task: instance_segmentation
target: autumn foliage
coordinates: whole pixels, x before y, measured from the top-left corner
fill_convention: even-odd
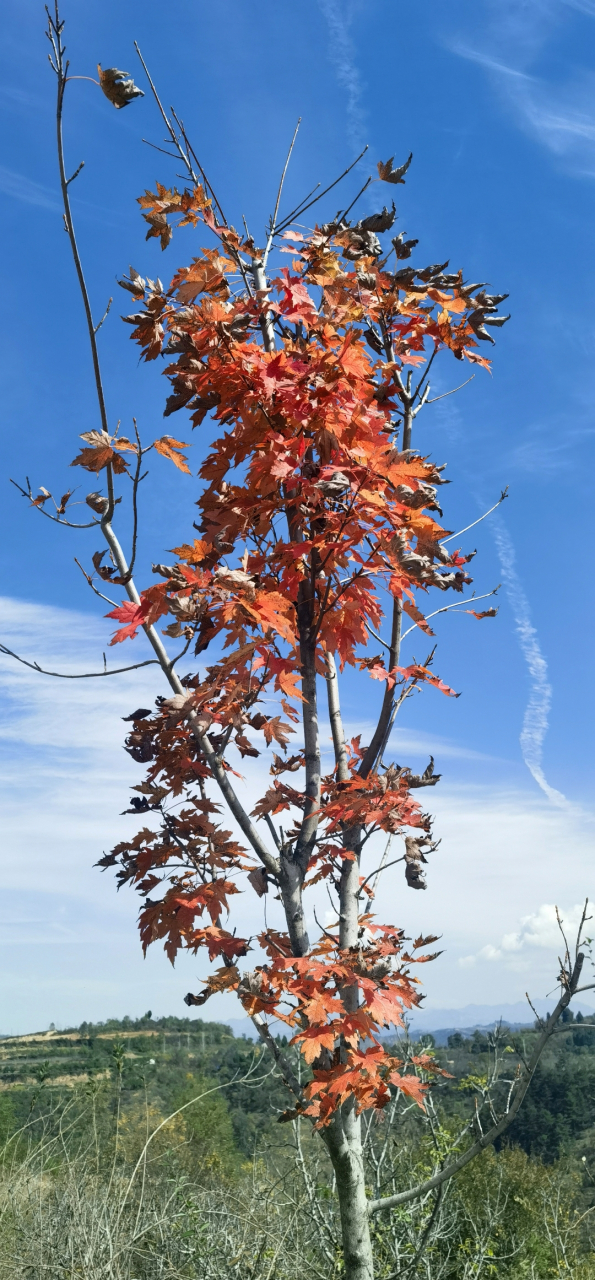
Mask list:
[[[126,749],[146,770],[129,812],[155,817],[132,838],[121,842],[100,864],[117,867],[119,883],[135,885],[144,900],[139,919],[143,947],[161,939],[173,963],[179,949],[206,950],[215,967],[195,1005],[216,991],[234,989],[249,1015],[267,1014],[283,1020],[313,1071],[297,1107],[323,1125],[338,1105],[353,1096],[359,1109],[384,1107],[394,1085],[421,1103],[431,1059],[416,1060],[410,1072],[384,1048],[378,1034],[420,1001],[412,964],[428,959],[420,938],[408,950],[401,930],[372,916],[373,894],[356,864],[357,934],[346,947],[337,929],[324,930],[313,947],[295,923],[295,897],[323,878],[336,891],[376,831],[406,836],[405,869],[409,885],[423,888],[422,862],[432,845],[429,820],[415,791],[436,782],[432,764],[421,777],[383,759],[396,708],[413,687],[428,684],[451,695],[428,661],[399,666],[395,645],[368,657],[368,645],[387,613],[406,614],[423,634],[433,635],[423,609],[429,591],[462,592],[470,556],[447,548],[437,493],[443,470],[413,451],[398,433],[407,408],[422,400],[429,358],[447,347],[457,360],[488,366],[477,350],[501,302],[441,263],[418,269],[408,264],[415,242],[396,236],[389,252],[378,240],[394,223],[394,206],[352,225],[345,220],[282,234],[289,263],[262,289],[255,269],[264,252],[225,223],[202,185],[180,192],[159,186],[139,199],[148,234],[168,247],[174,223],[204,231],[212,243],[175,272],[168,288],[131,271],[120,283],[134,296],[137,310],[125,318],[147,362],[163,355],[170,388],[164,416],[184,411],[196,429],[214,421],[219,432],[201,467],[196,536],[174,549],[171,563],[152,566],[157,581],[107,614],[117,622],[112,646],[155,624],[200,660],[179,694],[133,712]],[[373,745],[335,743],[336,767],[322,776],[312,729],[318,687],[347,665],[380,684],[390,713]],[[270,784],[239,837],[224,828],[212,783],[233,778],[230,747],[245,759],[271,749]],[[286,933],[265,928],[256,941],[233,928],[235,897],[249,886],[261,897],[271,891],[282,899],[288,922]],[[118,475],[134,466],[141,443],[90,431],[74,464],[98,475],[109,465]],[[188,473],[184,442],[166,434],[151,447]],[[255,969],[241,973],[238,963],[258,941],[265,958]],[[95,555],[96,572],[113,585],[126,580]],[[254,844],[252,818],[265,824],[272,850]],[[402,182],[404,171],[389,164],[377,166],[384,182]]]

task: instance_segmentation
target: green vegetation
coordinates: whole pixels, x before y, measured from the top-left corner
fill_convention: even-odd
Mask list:
[[[287,1092],[276,1078],[271,1077],[265,1089],[239,1083],[253,1061],[256,1046],[248,1039],[235,1037],[227,1025],[187,1018],[153,1018],[148,1014],[140,1019],[109,1020],[100,1024],[83,1023],[79,1028],[0,1041],[0,1139],[3,1125],[3,1103],[7,1114],[23,1124],[41,1087],[48,1091],[70,1091],[93,1081],[98,1084],[113,1077],[115,1057],[121,1060],[121,1108],[124,1115],[130,1107],[147,1104],[165,1116],[199,1090],[200,1081],[229,1085],[225,1092],[225,1112],[231,1126],[230,1143],[245,1157],[252,1158],[261,1145],[263,1135],[275,1125],[277,1114],[287,1106]],[[213,1120],[218,1105],[213,1101]]]
[[[265,1053],[247,1039],[235,1038],[225,1025],[190,1019],[153,1019],[149,1016],[0,1042],[0,1274],[4,1280],[267,1280],[341,1280],[343,1269],[332,1170],[306,1122],[277,1124],[288,1098]],[[407,1276],[409,1280],[553,1280],[595,1280],[591,1223],[595,1216],[595,1187],[590,1170],[595,1121],[595,1025],[566,1023],[544,1063],[510,1136],[499,1151],[489,1150],[438,1193],[373,1219],[379,1278]],[[451,1076],[433,1089],[427,1117],[396,1096],[383,1120],[368,1116],[364,1125],[370,1195],[400,1191],[422,1180],[434,1165],[437,1146],[446,1149],[489,1072],[495,1045],[514,1062],[517,1051],[529,1052],[534,1032],[501,1032],[495,1037],[477,1032],[467,1038],[457,1033],[443,1050],[429,1047]]]
[[[567,1010],[562,1025],[551,1042],[536,1071],[531,1088],[516,1119],[508,1132],[504,1141],[507,1146],[519,1146],[527,1153],[549,1163],[579,1150],[590,1160],[591,1141],[595,1124],[595,1027],[593,1018],[584,1019],[580,1013],[575,1021],[571,1011]],[[437,1057],[453,1074],[457,1081],[475,1075],[480,1078],[488,1069],[492,1051],[490,1035],[477,1031],[467,1038],[457,1032],[449,1037],[447,1050],[437,1050]],[[532,1049],[536,1033],[531,1029],[512,1032],[503,1027],[501,1035],[503,1044],[528,1057]],[[451,1097],[451,1110],[454,1103],[455,1088],[443,1090],[444,1098]]]

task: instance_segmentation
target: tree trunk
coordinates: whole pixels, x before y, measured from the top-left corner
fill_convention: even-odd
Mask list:
[[[361,1118],[355,1114],[353,1103],[348,1103],[335,1116],[327,1128],[321,1132],[335,1172],[340,1213],[345,1275],[345,1280],[374,1280],[374,1265],[369,1226],[368,1205],[365,1188],[365,1175],[361,1135]]]
[[[335,1173],[339,1205],[346,1280],[373,1280],[374,1268],[365,1180],[365,1172],[361,1136],[361,1118],[356,1114],[353,1098],[342,1107],[322,1133]],[[342,950],[357,947],[359,939],[359,910],[360,828],[354,827],[343,831],[343,844],[355,855],[353,860],[344,860],[341,873],[340,896],[339,942]],[[326,654],[328,702],[338,780],[346,782],[349,773],[340,705],[336,665],[332,654]],[[341,993],[345,1010],[353,1012],[358,1007],[359,995],[357,987],[345,985]]]

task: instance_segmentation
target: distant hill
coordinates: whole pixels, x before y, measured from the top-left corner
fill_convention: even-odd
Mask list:
[[[414,1035],[442,1030],[473,1030],[477,1028],[491,1028],[501,1020],[510,1027],[532,1025],[535,1016],[526,1000],[513,1003],[489,1004],[470,1004],[460,1008],[420,1009],[413,1012],[410,1019],[411,1030]],[[553,996],[550,1000],[537,999],[532,1002],[536,1011],[540,1018],[552,1011],[557,1000]],[[572,1009],[575,1015],[579,1010],[586,1017],[594,1014],[595,1010],[584,1002],[572,1003]]]
[[[287,1090],[277,1078],[271,1076],[268,1058],[264,1068],[263,1087],[257,1087],[261,1048],[241,1036],[235,1037],[227,1025],[194,1018],[165,1017],[155,1019],[149,1014],[140,1019],[112,1019],[96,1024],[85,1022],[78,1027],[0,1038],[0,1144],[7,1124],[16,1128],[25,1123],[34,1109],[50,1098],[64,1098],[74,1090],[100,1089],[108,1099],[117,1087],[124,1112],[148,1101],[162,1115],[172,1112],[186,1094],[210,1080],[225,1088],[225,1102],[231,1122],[237,1150],[249,1159],[269,1129],[278,1136],[277,1115],[287,1107]]]

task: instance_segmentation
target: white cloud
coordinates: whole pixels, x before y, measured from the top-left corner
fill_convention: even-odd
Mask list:
[[[474,62],[489,71],[516,79],[532,81],[532,77],[514,67],[508,65],[494,57],[459,42],[453,42],[450,47],[453,51],[466,60]]]
[[[173,971],[156,947],[143,963],[136,928],[137,896],[127,888],[117,895],[112,872],[100,874],[93,863],[131,828],[135,819],[119,816],[141,772],[122,748],[125,727],[121,718],[140,705],[150,706],[163,685],[159,670],[151,667],[121,677],[78,682],[45,678],[0,656],[0,685],[4,709],[0,735],[3,840],[0,852],[0,1031],[19,1031],[153,1009],[163,1013],[184,1012],[182,997],[188,989],[198,990],[207,965],[202,960],[182,956]],[[462,1005],[474,1000],[522,999],[525,990],[546,995],[555,980],[555,953],[524,940],[521,947],[497,945],[502,955],[487,965],[477,955],[506,936],[540,937],[541,902],[579,902],[592,888],[592,826],[586,814],[552,807],[541,795],[493,783],[491,761],[483,785],[440,784],[430,796],[440,848],[431,856],[426,893],[408,891],[400,864],[385,871],[375,902],[380,919],[400,923],[410,935],[440,933],[444,955],[419,973],[431,1007]],[[74,612],[0,600],[0,638],[12,649],[62,670],[101,669],[108,623]],[[405,729],[395,735],[395,756],[406,763],[410,752],[442,754],[444,748],[428,735]],[[247,895],[237,901],[247,932],[260,930],[265,904],[271,925],[278,920],[279,904]],[[244,761],[238,791],[250,808],[264,781],[262,762]],[[233,1000],[222,996],[209,1002],[207,1017],[225,1019],[243,1014]],[[322,921],[330,905],[324,886],[317,886],[308,903]],[[377,866],[384,843],[380,837],[366,850],[365,875]],[[142,641],[127,648],[131,659],[143,655]],[[458,744],[450,743],[455,781]]]
[[[498,946],[491,943],[485,945],[474,955],[463,956],[459,960],[459,966],[464,968],[473,966],[477,960],[496,961],[505,961],[510,957],[516,957],[528,949],[536,948],[549,953],[552,959],[564,954],[565,944],[560,925],[561,925],[572,955],[585,907],[584,901],[564,910],[557,911],[555,903],[544,903],[534,912],[521,918],[519,928],[515,931],[504,934]]]

